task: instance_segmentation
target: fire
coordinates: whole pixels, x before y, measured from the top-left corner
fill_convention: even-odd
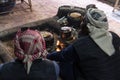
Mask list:
[[[56,46],[56,51],[61,51],[60,46],[60,42],[61,41],[57,40],[56,44],[57,48]]]
[[[56,51],[61,51],[64,47],[65,49],[65,44],[63,43],[59,40],[57,40],[56,45]]]
[[[56,45],[59,46],[60,42],[58,39]]]

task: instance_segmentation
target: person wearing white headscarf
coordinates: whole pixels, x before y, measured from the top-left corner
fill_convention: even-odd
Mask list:
[[[83,22],[82,29],[84,29],[82,33],[83,37],[82,35],[76,42],[69,46],[59,52],[54,52],[50,54],[47,55],[47,58],[53,60],[61,62],[73,63],[73,73],[67,73],[69,74],[64,76],[69,77],[70,74],[73,74],[74,78],[73,80],[120,80],[120,59],[120,39],[118,35],[113,32],[109,32],[108,29],[108,21],[105,13],[101,10],[93,8],[89,8],[86,12],[86,14]],[[63,74],[67,72],[64,69]],[[69,72],[71,71],[70,69]]]
[[[89,30],[90,33],[89,34],[90,36],[95,42],[106,54],[110,56],[114,54],[115,50],[113,44],[112,43],[112,39],[113,39],[111,34],[108,30],[107,32],[108,28],[108,22],[106,16],[103,11],[98,10],[94,9],[90,9],[87,11],[87,15],[86,15],[90,23],[87,24],[87,26]]]
[[[59,68],[56,62],[48,60],[47,58],[46,60],[46,56],[48,52],[47,53],[45,41],[41,34],[39,34],[41,33],[35,30],[31,30],[29,29],[23,32],[19,30],[16,35],[15,39],[14,40],[14,52],[17,59],[13,62],[7,63],[8,64],[3,64],[1,68],[0,69],[0,80],[34,80],[32,79],[39,80],[57,80],[59,72]]]

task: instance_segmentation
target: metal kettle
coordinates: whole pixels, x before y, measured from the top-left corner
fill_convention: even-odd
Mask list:
[[[60,35],[62,35],[60,37],[64,40],[69,40],[70,39],[72,34],[72,30],[71,27],[64,26],[66,27],[61,27],[61,31]]]

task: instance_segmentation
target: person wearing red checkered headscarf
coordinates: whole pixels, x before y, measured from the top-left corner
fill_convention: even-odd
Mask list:
[[[16,35],[14,41],[14,50],[15,56],[18,58],[14,61],[16,62],[13,62],[6,64],[3,65],[0,71],[0,74],[5,74],[9,74],[8,77],[5,77],[0,75],[1,79],[0,77],[1,80],[3,79],[7,80],[9,79],[13,80],[15,78],[13,77],[17,78],[14,80],[24,79],[29,78],[27,79],[32,79],[49,80],[57,80],[57,76],[59,72],[59,68],[57,64],[53,61],[47,60],[46,57],[47,54],[45,41],[41,34],[36,30],[31,30],[29,29],[27,30],[23,32],[22,32],[19,30]],[[6,72],[6,67],[10,67],[9,66],[12,68],[9,68],[10,70],[9,69],[7,73]],[[18,75],[16,76],[13,75],[17,75],[16,74],[18,73]]]
[[[28,30],[22,33],[18,32],[16,36],[14,41],[15,43],[15,55],[19,58],[17,59],[23,60],[23,61],[25,64],[25,68],[27,69],[27,73],[29,73],[31,65],[32,65],[32,61],[36,60],[34,59],[39,59],[41,56],[41,58],[45,58],[45,57],[47,53],[46,49],[45,44],[44,38],[38,33],[38,31],[29,30],[28,28]]]

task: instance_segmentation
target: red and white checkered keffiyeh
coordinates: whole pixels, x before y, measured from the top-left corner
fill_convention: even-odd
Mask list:
[[[35,30],[29,30],[29,29],[23,32],[19,31],[18,30],[18,34],[17,32],[15,39],[14,40],[15,45],[14,43],[15,48],[14,52],[17,58],[24,61],[22,62],[25,63],[25,68],[27,68],[27,73],[29,73],[31,65],[32,65],[32,61],[36,60],[34,59],[39,59],[41,56],[41,58],[45,58],[47,54],[45,41],[41,34],[39,34],[41,33]]]

